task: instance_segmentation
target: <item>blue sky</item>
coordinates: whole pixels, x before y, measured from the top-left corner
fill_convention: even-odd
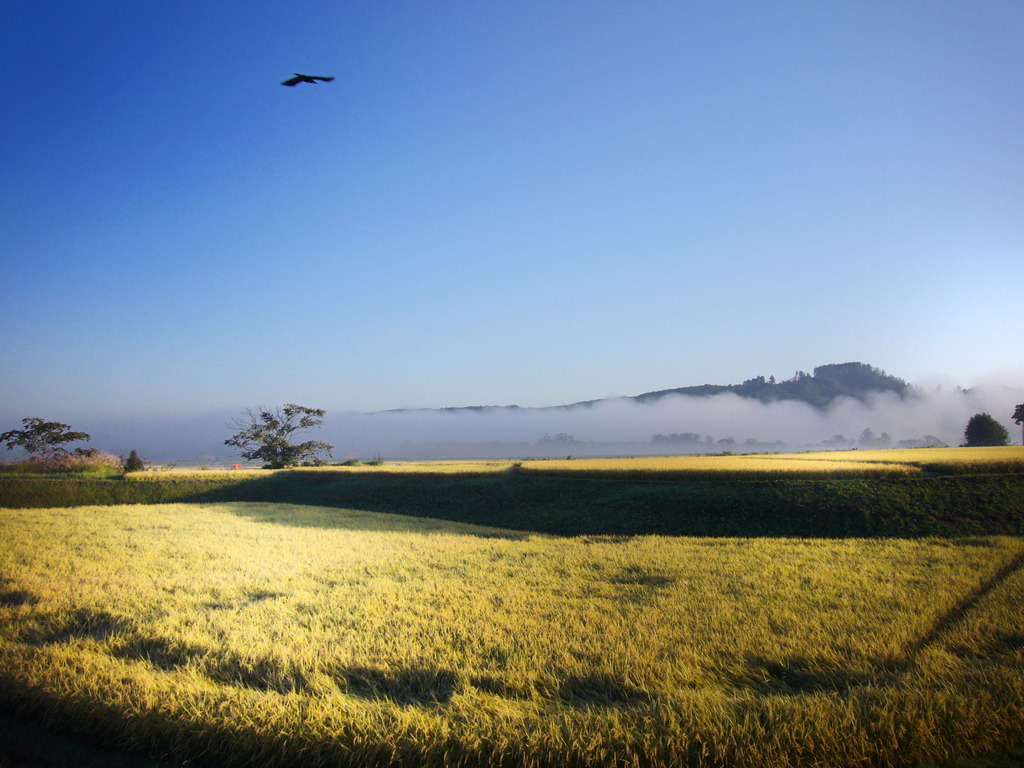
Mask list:
[[[769,374],[782,378],[827,362],[864,361],[914,382],[940,375],[967,386],[991,375],[1022,380],[1020,329],[1024,327],[1024,5],[1019,2],[503,2],[62,2],[7,0],[0,9],[0,251],[5,332],[0,337],[0,410],[6,418],[170,415],[291,402],[337,410],[489,404],[546,405]],[[278,84],[294,71],[337,76],[332,83],[284,88]]]

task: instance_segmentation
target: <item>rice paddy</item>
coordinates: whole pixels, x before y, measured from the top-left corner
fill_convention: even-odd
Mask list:
[[[910,477],[928,474],[1024,473],[1024,447],[1001,447],[997,448],[944,448],[901,450],[879,450],[737,455],[679,456],[606,459],[576,459],[523,462],[524,471],[572,476],[645,478],[654,479],[718,479],[722,480],[872,477]]]
[[[379,464],[334,465],[286,470],[263,470],[247,467],[236,470],[177,469],[131,473],[128,478],[134,481],[154,481],[206,479],[241,479],[265,476],[272,471],[366,474],[385,474],[490,475],[513,471],[522,473],[613,478],[690,479],[771,479],[869,477],[906,477],[930,474],[1024,473],[1024,446],[985,448],[949,448],[862,450],[779,454],[659,456],[588,459],[547,459],[514,461],[476,460],[454,461],[402,461]]]
[[[874,539],[696,538],[653,536],[545,536],[422,518],[286,504],[224,503],[0,511],[0,701],[69,723],[113,743],[210,765],[639,766],[910,765],[1024,743],[1024,539],[998,536],[949,539]]]

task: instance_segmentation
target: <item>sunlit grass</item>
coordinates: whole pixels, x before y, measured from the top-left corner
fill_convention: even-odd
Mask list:
[[[664,537],[545,537],[438,521],[334,509],[265,504],[222,504],[0,511],[0,697],[61,712],[69,720],[128,743],[158,745],[181,756],[230,758],[246,764],[587,765],[678,765],[905,764],[1024,739],[1024,622],[1021,618],[1023,541],[1013,538],[894,540],[692,539]]]

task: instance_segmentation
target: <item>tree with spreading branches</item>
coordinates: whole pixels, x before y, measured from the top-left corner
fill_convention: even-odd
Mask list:
[[[73,431],[69,425],[57,422],[46,421],[40,418],[29,417],[22,419],[23,428],[19,430],[11,430],[0,434],[0,442],[5,443],[8,450],[12,450],[16,447],[22,447],[29,455],[30,459],[48,459],[69,453],[64,445],[75,442],[89,441],[92,437],[85,432]]]
[[[321,441],[308,441],[296,444],[292,442],[293,434],[321,426],[326,412],[289,403],[272,410],[262,406],[246,409],[243,416],[232,421],[228,426],[239,431],[224,443],[240,449],[239,455],[244,459],[262,461],[265,469],[277,469],[307,463],[318,463],[318,453],[325,452],[329,458],[332,454],[333,446]]]
[[[1024,445],[1024,403],[1016,405],[1015,410],[1012,417],[1015,423],[1022,426],[1022,445]]]

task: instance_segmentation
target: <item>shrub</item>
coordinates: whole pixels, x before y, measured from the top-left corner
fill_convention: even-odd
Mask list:
[[[30,458],[26,461],[6,466],[7,471],[18,474],[78,474],[90,477],[105,477],[122,474],[121,458],[91,448],[92,450],[54,455],[46,458]]]
[[[135,472],[145,470],[145,461],[138,455],[137,451],[133,449],[123,463],[124,472]]]

